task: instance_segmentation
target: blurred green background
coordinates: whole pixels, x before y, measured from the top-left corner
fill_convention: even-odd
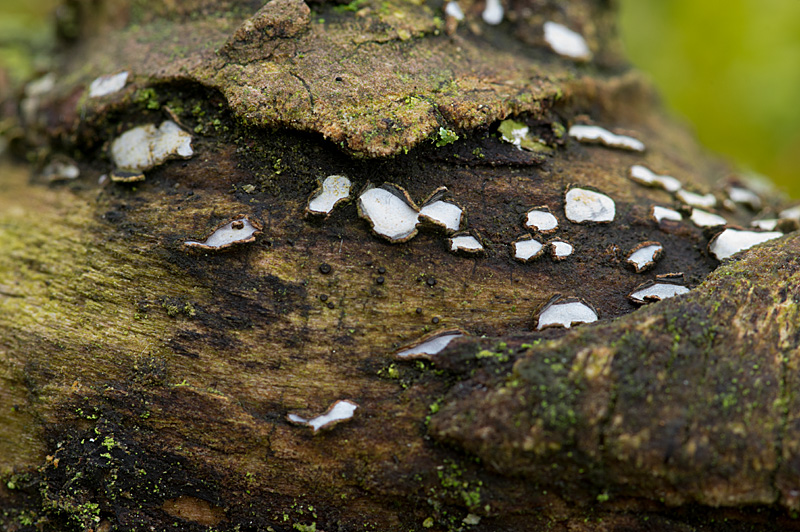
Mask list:
[[[694,125],[698,137],[706,146],[727,156],[737,165],[767,175],[793,196],[800,197],[800,0],[618,0],[621,12],[621,32],[631,60],[654,79],[669,106]],[[0,0],[0,64],[15,78],[31,75],[31,55],[26,43],[32,43],[34,50],[44,52],[52,32],[49,15],[59,0]]]

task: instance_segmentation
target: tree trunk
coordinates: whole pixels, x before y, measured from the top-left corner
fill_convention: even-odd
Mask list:
[[[748,226],[758,210],[778,213],[780,198],[768,190],[751,202],[737,203],[732,189],[747,185],[660,112],[651,88],[623,62],[608,1],[512,1],[496,25],[482,2],[462,2],[463,22],[445,13],[440,2],[357,0],[348,4],[306,4],[299,0],[114,3],[75,1],[59,11],[63,46],[51,79],[4,103],[11,152],[28,154],[30,166],[5,161],[0,169],[0,431],[0,522],[6,530],[591,530],[790,529],[800,505],[800,426],[797,369],[800,359],[800,241],[795,233],[719,262],[709,245],[723,226],[690,221],[692,200],[630,179],[634,164],[676,177],[690,191],[715,197],[711,210],[732,226]],[[392,240],[370,216],[366,190],[381,190],[414,216],[438,188],[465,212],[456,230],[426,220]],[[140,167],[120,155],[117,140],[133,127],[174,121],[191,138],[192,149],[161,163],[153,140]],[[582,222],[566,208],[568,190],[597,190],[615,201],[611,223]],[[543,313],[556,296],[578,299],[599,316],[599,323],[541,329]],[[679,271],[690,293],[639,308],[627,296],[643,283]],[[644,141],[645,152],[579,142],[566,132],[574,124],[596,124]],[[543,32],[545,22],[558,22],[585,36],[592,57],[565,57]],[[320,215],[309,205],[329,175],[346,175],[352,183],[350,197]],[[462,335],[437,354],[404,358],[403,348],[446,331]],[[645,242],[659,242],[664,255],[641,273],[628,262],[629,253]],[[311,425],[338,400],[357,405],[352,418],[315,428]],[[208,238],[221,227],[231,235],[239,225],[257,230],[251,238],[220,249]],[[554,231],[526,226],[528,210],[545,205],[560,224]],[[92,97],[93,79],[129,71],[120,91]],[[515,260],[513,242],[533,238],[546,246],[529,261]],[[451,252],[458,233],[475,238],[482,250]],[[652,206],[672,207],[685,219],[654,221]],[[575,252],[561,260],[550,240],[569,241]],[[788,212],[777,225],[788,234],[798,223]]]

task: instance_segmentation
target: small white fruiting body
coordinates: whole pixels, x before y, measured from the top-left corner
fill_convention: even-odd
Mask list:
[[[513,257],[519,261],[526,262],[541,255],[542,251],[544,247],[542,243],[535,239],[531,238],[527,238],[512,243]]]
[[[650,282],[635,289],[628,297],[635,303],[641,304],[670,298],[690,292],[688,288],[679,284],[662,282]]]
[[[796,220],[800,221],[800,205],[794,207],[788,208],[784,210],[779,213],[779,219],[785,219]]]
[[[755,228],[767,231],[772,231],[776,229],[780,220],[778,219],[762,219],[760,220],[753,220],[750,225]]]
[[[718,215],[700,209],[694,208],[692,212],[690,219],[697,227],[711,227],[725,225],[728,223],[726,219]]]
[[[502,22],[504,15],[504,9],[500,1],[501,0],[486,0],[485,8],[482,14],[483,20],[488,24],[493,25],[497,25]]]
[[[164,122],[157,128],[151,124],[137,127],[127,131],[113,141],[111,147],[111,157],[117,167],[125,170],[140,171],[148,170],[163,163],[171,158],[189,158],[194,154],[191,145],[192,136],[180,129],[176,123],[168,120]]]
[[[339,400],[334,403],[325,413],[309,420],[294,414],[289,414],[287,417],[291,422],[309,426],[316,432],[324,428],[328,428],[338,423],[352,418],[359,405],[349,400]]]
[[[661,223],[662,220],[681,221],[683,216],[677,211],[672,209],[659,206],[653,206],[651,212],[651,216],[657,223]]]
[[[632,137],[621,135],[617,135],[605,129],[598,126],[582,125],[572,125],[569,130],[569,136],[583,143],[598,143],[609,147],[641,152],[645,151],[645,145],[640,141]]]
[[[561,24],[549,21],[544,23],[544,36],[545,40],[552,50],[558,54],[569,58],[581,61],[587,61],[591,59],[592,54],[583,36]]]
[[[417,232],[417,224],[419,220],[419,212],[406,196],[405,191],[397,187],[386,188],[378,187],[368,189],[359,196],[358,204],[359,214],[371,224],[374,232],[392,242],[401,242],[411,239]]]
[[[525,220],[525,226],[542,233],[548,233],[558,229],[558,220],[547,208],[537,207],[527,212]]]
[[[762,202],[760,197],[754,192],[742,187],[732,186],[727,189],[730,200],[736,203],[748,206],[750,208],[757,211],[761,208]]]
[[[598,316],[595,310],[584,303],[579,301],[560,301],[556,301],[548,305],[539,313],[537,327],[537,331],[549,327],[559,327],[569,328],[577,324],[594,322],[598,320]]]
[[[784,234],[780,232],[759,232],[742,230],[727,228],[713,238],[709,244],[709,251],[717,260],[722,260],[742,251],[746,250],[758,244],[781,237]]]
[[[129,72],[124,71],[119,73],[115,74],[101,76],[97,78],[91,83],[89,91],[89,97],[92,98],[106,96],[114,93],[124,88],[128,80]]]
[[[455,236],[449,239],[450,245],[450,251],[457,252],[461,251],[464,252],[469,252],[473,253],[482,252],[484,249],[481,243],[474,236],[468,235],[461,235],[459,236]]]
[[[330,175],[323,180],[320,189],[314,193],[308,203],[307,210],[312,214],[321,214],[328,215],[338,203],[349,198],[352,184],[347,177],[339,175]]]
[[[681,182],[672,176],[656,174],[646,167],[642,165],[635,165],[630,168],[630,178],[634,181],[645,186],[658,187],[672,193],[676,192],[682,188]]]
[[[188,241],[184,242],[184,246],[189,249],[222,250],[237,244],[242,244],[252,242],[257,234],[260,234],[260,226],[251,220],[246,216],[241,216],[236,219],[223,225],[218,228],[203,242],[197,241]]]
[[[567,191],[565,199],[565,214],[568,219],[575,223],[604,223],[613,221],[615,216],[615,203],[611,198],[604,194],[591,190],[580,188],[572,188]]]
[[[457,1],[451,1],[446,3],[445,10],[445,14],[454,18],[455,20],[460,21],[464,20],[464,15],[463,11]]]
[[[574,251],[574,247],[568,242],[560,240],[554,240],[549,243],[551,250],[551,254],[553,259],[558,261],[563,260],[572,255]]]
[[[663,246],[657,242],[644,242],[635,248],[628,256],[626,262],[632,266],[638,274],[643,272],[654,266],[663,254]]]
[[[446,229],[448,232],[456,232],[461,226],[463,212],[461,208],[454,204],[443,200],[437,200],[430,203],[426,204],[420,209],[419,216],[421,220],[427,220]]]
[[[445,331],[434,334],[434,336],[425,338],[420,342],[410,347],[398,351],[395,356],[402,359],[419,358],[428,358],[441,352],[455,339],[464,336],[464,333],[460,331]]]
[[[80,169],[74,162],[63,160],[54,160],[44,167],[42,171],[42,176],[48,181],[60,181],[77,179],[80,175]]]
[[[683,190],[676,191],[676,197],[683,203],[692,207],[702,208],[706,209],[715,207],[717,204],[717,198],[712,194],[700,194],[681,189]]]

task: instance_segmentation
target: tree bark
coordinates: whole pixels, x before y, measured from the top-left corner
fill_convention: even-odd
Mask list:
[[[6,530],[652,530],[794,528],[800,478],[796,368],[799,354],[798,236],[788,235],[719,264],[707,247],[721,227],[702,229],[688,220],[691,210],[664,189],[642,187],[627,177],[633,164],[672,174],[693,192],[714,194],[728,225],[748,226],[756,212],[727,200],[728,187],[744,183],[660,111],[651,87],[624,64],[607,1],[512,2],[497,27],[482,20],[483,3],[462,2],[464,22],[445,15],[439,2],[360,1],[341,5],[275,0],[265,4],[205,1],[175,4],[69,2],[60,17],[64,42],[50,91],[30,91],[2,107],[16,122],[10,149],[29,156],[30,166],[5,161],[0,170],[0,463],[0,521]],[[398,244],[374,234],[359,205],[360,191],[386,182],[403,188],[417,206],[442,185],[467,214],[464,226],[485,248],[478,256],[451,253],[448,233],[424,224],[412,239]],[[147,168],[140,183],[114,183],[110,144],[127,130],[172,119],[192,135],[193,157]],[[556,295],[579,298],[593,307],[601,320],[572,329],[537,329],[537,313]],[[571,186],[590,187],[613,198],[617,213],[609,224],[569,222],[564,195]],[[560,22],[585,36],[594,57],[585,63],[560,56],[548,47],[541,27],[546,20]],[[643,140],[645,153],[579,143],[566,133],[570,125],[591,122]],[[640,283],[680,271],[692,293],[638,308],[627,297]],[[217,252],[189,247],[244,214],[262,230],[253,241]],[[353,181],[351,197],[326,216],[308,215],[308,202],[325,176],[340,174]],[[529,232],[543,243],[562,238],[576,249],[565,261],[544,255],[526,264],[513,259],[512,243]],[[433,333],[456,329],[465,334],[436,356],[411,360],[398,358],[397,351]],[[293,420],[314,418],[342,399],[358,405],[353,418],[317,431]],[[625,263],[630,250],[647,241],[659,241],[665,254],[648,272],[637,273]],[[560,221],[556,233],[536,232],[523,225],[527,210],[544,204]],[[525,126],[536,151],[524,151],[501,139],[500,122],[512,118]],[[124,70],[130,72],[125,88],[108,96],[89,97],[92,79]],[[80,178],[53,181],[52,162],[66,160],[80,168]],[[651,206],[676,207],[686,220],[654,222]],[[761,195],[764,210],[777,212],[781,198],[769,191]]]

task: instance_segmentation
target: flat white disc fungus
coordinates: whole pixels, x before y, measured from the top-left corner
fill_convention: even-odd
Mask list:
[[[450,247],[450,251],[455,252],[480,253],[484,251],[484,248],[476,237],[469,235],[461,235],[459,236],[455,236],[449,239]]]
[[[137,127],[127,131],[112,142],[111,149],[111,157],[117,167],[125,170],[140,171],[148,170],[163,163],[170,158],[189,158],[194,154],[191,145],[191,136],[185,132],[174,122],[168,120],[164,122],[157,128],[151,124]]]
[[[635,289],[628,297],[635,303],[642,304],[670,298],[690,292],[688,288],[678,284],[663,282],[657,282],[649,281]]]
[[[762,203],[761,199],[755,192],[742,187],[732,186],[727,189],[730,200],[736,203],[746,206],[755,211],[760,210]]]
[[[784,210],[779,213],[779,219],[785,219],[796,220],[800,221],[800,205],[793,207]]]
[[[184,246],[189,249],[209,250],[218,251],[226,249],[238,244],[248,243],[254,241],[256,236],[260,233],[260,226],[251,220],[246,216],[241,216],[236,219],[221,226],[214,231],[204,242],[194,241],[188,241],[184,242]]]
[[[703,194],[703,195],[684,190],[678,190],[675,196],[682,202],[689,206],[701,208],[714,208],[717,204],[717,200],[713,194]]]
[[[571,30],[565,26],[554,22],[549,21],[544,23],[544,38],[553,51],[562,56],[581,61],[587,61],[591,59],[592,54],[583,36],[578,33]]]
[[[464,15],[463,11],[457,1],[451,1],[446,3],[445,10],[445,14],[452,17],[458,21],[462,21],[464,19]]]
[[[721,216],[696,208],[692,210],[691,220],[697,227],[711,227],[725,225],[727,224],[727,220]]]
[[[574,247],[569,243],[565,241],[558,240],[550,241],[551,254],[553,259],[558,261],[563,260],[570,256],[574,251]]]
[[[90,98],[105,96],[119,91],[126,85],[129,74],[126,70],[120,73],[101,76],[97,78],[91,83],[89,93]]]
[[[598,318],[596,311],[581,301],[558,300],[545,306],[538,316],[537,330],[541,330],[548,327],[560,327],[569,328],[575,324],[596,322]]]
[[[583,125],[572,125],[569,130],[569,136],[583,143],[598,143],[609,147],[641,152],[645,151],[645,145],[640,141],[632,137],[621,135],[617,135],[603,128],[597,126]]]
[[[42,177],[48,181],[52,182],[56,181],[73,180],[80,176],[80,171],[78,166],[72,161],[62,160],[55,160],[46,165],[42,171]]]
[[[525,223],[526,226],[542,233],[548,233],[558,229],[558,220],[547,208],[537,207],[527,212]]]
[[[656,174],[646,167],[641,165],[635,165],[630,168],[630,178],[637,183],[645,186],[654,187],[658,187],[672,193],[676,192],[682,188],[682,183],[672,176]]]
[[[659,206],[653,206],[651,212],[651,216],[658,224],[663,220],[682,221],[682,215],[677,211],[672,209]]]
[[[587,223],[591,222],[600,223],[613,221],[615,214],[615,202],[609,197],[604,194],[587,189],[577,188],[572,188],[566,193],[565,212],[567,218],[574,223]]]
[[[482,18],[487,24],[494,25],[500,24],[502,22],[504,14],[504,9],[500,1],[501,0],[486,0],[485,8],[482,14]]]
[[[411,205],[409,200],[398,195],[406,192],[397,186],[397,193],[380,187],[369,189],[362,193],[358,201],[359,214],[371,224],[374,232],[392,242],[404,242],[416,235],[419,214],[416,208]]]
[[[356,409],[359,408],[357,404],[349,400],[339,400],[334,403],[325,413],[309,420],[294,414],[289,414],[286,418],[290,421],[297,424],[306,425],[310,427],[316,432],[322,429],[330,428],[341,422],[352,418]]]
[[[645,242],[635,247],[625,261],[635,269],[636,273],[640,273],[652,268],[661,257],[663,253],[663,246],[657,242]]]
[[[541,254],[544,247],[542,243],[537,240],[532,238],[524,239],[512,243],[512,246],[514,258],[520,261],[525,262],[538,257]]]
[[[427,204],[422,207],[419,214],[421,219],[425,219],[435,224],[445,228],[447,231],[454,232],[460,228],[462,219],[462,209],[455,204],[440,200],[438,200]]]
[[[461,330],[450,330],[435,333],[424,337],[414,345],[403,349],[397,352],[395,356],[402,359],[421,358],[430,358],[430,356],[438,354],[446,348],[452,340],[456,339],[465,335]]]
[[[712,255],[720,261],[731,256],[738,252],[746,250],[758,244],[783,236],[782,232],[759,232],[733,229],[727,228],[713,238],[709,244],[709,250]]]
[[[779,222],[779,219],[762,219],[760,220],[753,220],[750,225],[755,228],[762,230],[769,231],[775,230]]]
[[[328,215],[338,203],[349,198],[352,184],[347,177],[339,175],[330,175],[323,180],[321,186],[312,196],[308,203],[307,209],[310,214],[321,214]]]

